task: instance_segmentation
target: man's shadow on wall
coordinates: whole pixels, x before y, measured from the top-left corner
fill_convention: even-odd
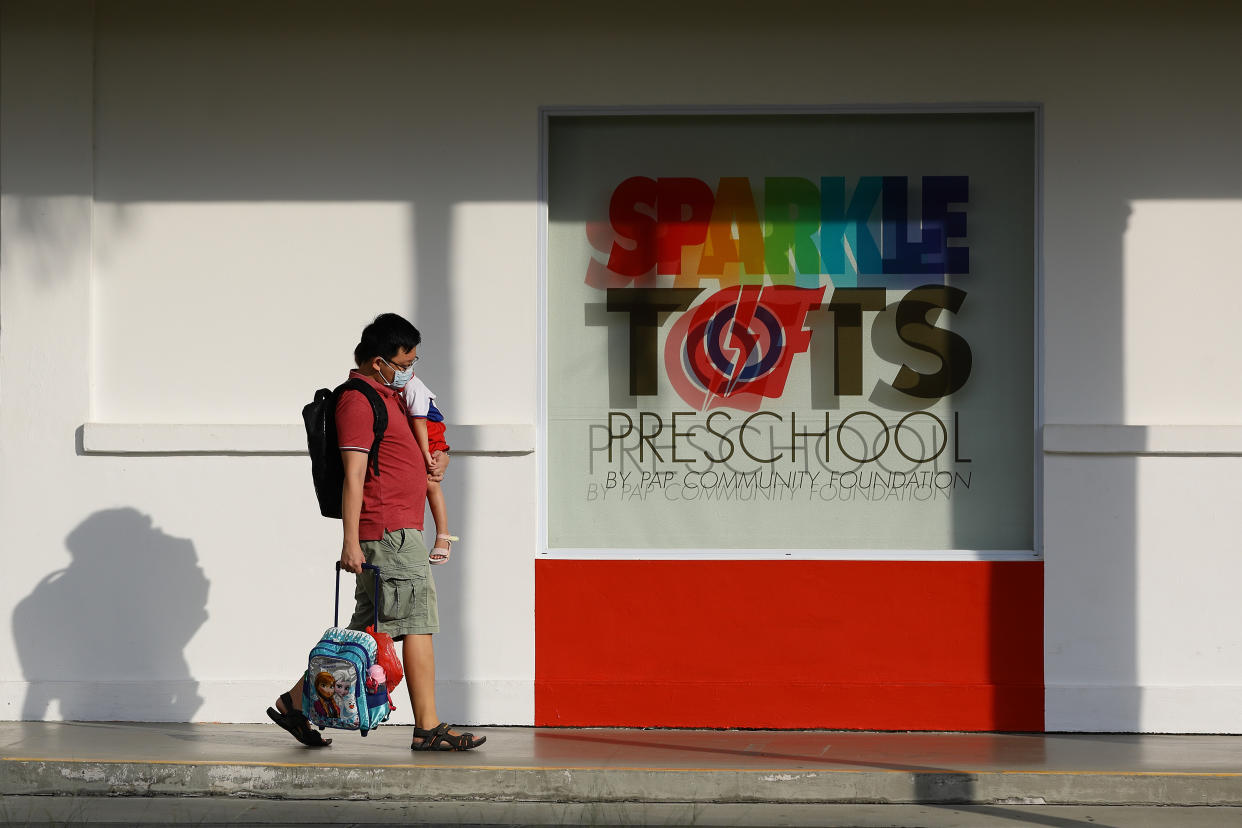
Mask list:
[[[190,721],[202,704],[196,681],[191,677],[183,649],[207,618],[206,604],[209,587],[191,540],[172,537],[154,527],[151,518],[129,507],[94,512],[65,538],[72,559],[69,567],[49,574],[13,611],[13,630],[27,688],[21,719],[44,720],[53,701],[59,704],[59,719],[70,720]]]

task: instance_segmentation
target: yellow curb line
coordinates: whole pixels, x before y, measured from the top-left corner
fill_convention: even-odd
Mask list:
[[[213,760],[196,761],[182,760],[108,759],[22,757],[0,757],[2,762],[80,763],[197,766],[223,766],[342,769],[417,769],[525,771],[640,771],[682,773],[763,773],[767,774],[866,773],[891,773],[973,775],[1021,775],[1094,776],[1157,776],[1231,778],[1242,777],[1242,772],[1074,770],[1001,770],[869,768],[693,768],[614,766],[534,766],[419,764],[301,763]]]

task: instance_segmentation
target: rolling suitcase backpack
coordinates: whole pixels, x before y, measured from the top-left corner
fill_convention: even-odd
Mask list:
[[[377,644],[371,634],[339,627],[340,562],[336,563],[336,603],[334,607],[334,623],[311,650],[302,692],[302,713],[320,729],[331,728],[360,731],[362,737],[389,717],[392,708],[382,668],[377,665]],[[380,570],[372,564],[363,564],[364,574],[368,569],[375,573],[376,586],[375,595],[379,595]],[[378,601],[375,607],[375,625],[378,630]]]

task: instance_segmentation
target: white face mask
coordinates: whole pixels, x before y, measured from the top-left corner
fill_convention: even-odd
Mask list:
[[[394,379],[390,382],[384,383],[395,389],[401,389],[414,377],[414,369],[413,365],[403,370],[399,370],[385,359],[381,357],[380,359],[394,371]],[[381,373],[381,381],[383,377]]]

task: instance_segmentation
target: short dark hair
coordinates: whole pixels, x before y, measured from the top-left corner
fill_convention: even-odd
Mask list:
[[[392,359],[401,350],[411,350],[421,343],[421,334],[409,321],[395,313],[386,313],[378,316],[363,329],[360,341],[354,350],[355,363],[360,367],[377,356],[387,360]]]

